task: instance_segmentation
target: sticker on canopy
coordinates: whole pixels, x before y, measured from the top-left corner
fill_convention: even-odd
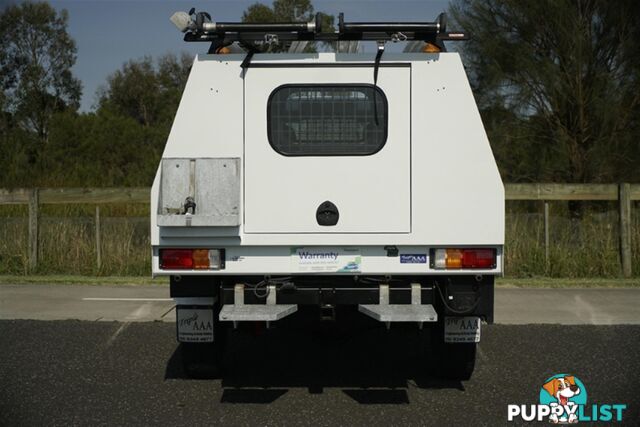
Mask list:
[[[401,254],[400,257],[400,262],[404,264],[426,264],[427,260],[427,255],[425,254]]]
[[[291,263],[293,270],[301,272],[336,272],[340,273],[357,272],[361,272],[361,266],[362,258],[359,249],[353,248],[325,248],[297,247],[291,249]]]

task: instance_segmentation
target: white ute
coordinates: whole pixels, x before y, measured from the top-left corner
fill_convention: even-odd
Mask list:
[[[318,17],[315,22],[257,24],[212,22],[207,13],[176,13],[171,19],[185,34],[185,41],[210,42],[209,52],[195,59],[151,190],[152,275],[170,277],[170,291],[177,304],[177,332],[186,369],[195,375],[203,365],[219,372],[228,329],[244,322],[295,322],[296,316],[315,311],[320,319],[341,320],[335,309],[357,311],[388,328],[395,322],[413,322],[421,332],[417,335],[437,357],[439,374],[467,380],[473,371],[482,322],[492,323],[494,278],[502,274],[504,233],[504,189],[459,54],[445,52],[443,40],[464,40],[465,34],[447,31],[444,14],[432,23],[347,23],[341,13],[338,31],[322,32]],[[355,51],[358,41],[376,41],[376,53],[301,53],[309,43],[321,42]],[[384,52],[385,42],[408,41],[404,53]],[[259,53],[272,45],[282,53]]]

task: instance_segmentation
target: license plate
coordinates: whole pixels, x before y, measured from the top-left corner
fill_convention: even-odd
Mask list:
[[[481,321],[479,317],[445,317],[445,334],[444,339],[446,343],[476,343],[480,341],[481,327]]]
[[[176,309],[177,317],[177,334],[179,342],[213,342],[214,338],[214,330],[213,307],[182,307],[178,306]]]

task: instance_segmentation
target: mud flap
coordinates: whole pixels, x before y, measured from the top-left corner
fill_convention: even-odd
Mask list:
[[[215,298],[176,298],[176,331],[177,341],[183,343],[212,343],[215,339],[216,320],[215,305]]]

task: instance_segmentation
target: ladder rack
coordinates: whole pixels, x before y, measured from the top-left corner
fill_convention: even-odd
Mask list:
[[[177,12],[171,19],[181,31],[185,32],[184,40],[188,42],[211,42],[213,47],[227,46],[235,42],[248,45],[258,42],[273,43],[296,41],[322,41],[326,42],[349,41],[374,41],[379,43],[405,41],[422,41],[440,45],[446,40],[458,41],[467,39],[466,34],[458,31],[447,32],[446,15],[442,12],[434,22],[345,22],[343,13],[339,14],[338,30],[331,32],[323,32],[320,14],[316,14],[315,19],[310,22],[260,23],[225,22],[212,22],[209,14],[205,12],[196,12],[192,9],[189,14],[182,12]],[[177,19],[183,19],[178,24]]]

